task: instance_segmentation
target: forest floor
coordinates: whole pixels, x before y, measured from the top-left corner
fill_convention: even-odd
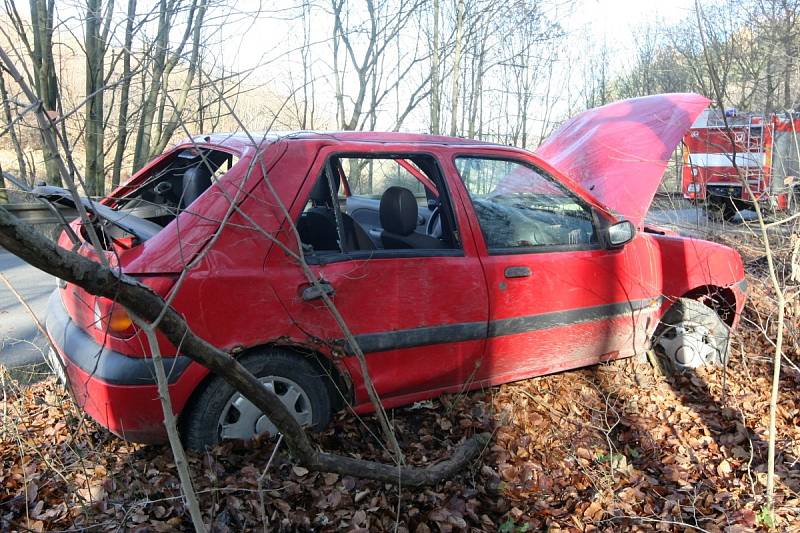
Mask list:
[[[446,457],[459,442],[478,431],[494,435],[481,457],[451,481],[421,491],[336,475],[309,472],[280,452],[264,474],[274,443],[224,444],[208,454],[191,454],[191,466],[202,509],[213,531],[280,530],[502,531],[698,531],[739,533],[756,530],[800,531],[800,373],[796,334],[799,312],[789,307],[787,361],[783,368],[778,414],[776,513],[764,511],[772,345],[759,327],[769,314],[771,301],[761,273],[751,279],[750,298],[735,340],[728,368],[662,378],[646,363],[629,360],[524,381],[463,395],[453,395],[390,412],[409,464],[425,465]],[[169,447],[127,444],[79,415],[62,388],[51,377],[27,387],[18,386],[6,376],[2,385],[0,452],[0,531],[39,531],[167,531],[191,529]],[[313,437],[325,450],[388,462],[389,456],[369,434],[379,435],[374,419],[343,413],[324,432]]]

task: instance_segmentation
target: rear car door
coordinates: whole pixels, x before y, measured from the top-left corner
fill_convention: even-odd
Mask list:
[[[397,405],[446,390],[458,390],[473,378],[484,348],[488,317],[488,299],[482,268],[473,240],[460,240],[458,228],[468,223],[462,210],[454,210],[436,155],[397,148],[388,153],[374,153],[375,145],[361,145],[348,150],[336,146],[323,148],[291,211],[304,242],[306,261],[334,295],[333,300],[365,354],[373,383],[387,406]],[[281,280],[274,288],[304,337],[331,344],[345,356],[341,359],[353,378],[357,406],[365,407],[368,402],[357,363],[341,340],[343,336],[322,300],[308,293],[309,283],[300,268],[290,262],[278,247],[273,247],[266,268],[272,270],[271,278]],[[416,193],[413,211],[402,208],[411,233],[395,237],[412,245],[401,249],[388,239],[375,239],[377,233],[399,230],[390,212],[380,212],[382,197],[398,187]],[[335,227],[332,243],[319,237],[330,233],[323,228],[326,210],[334,211],[327,218],[338,222],[340,232],[354,225],[363,233],[370,230],[370,239],[337,239]],[[347,211],[349,206],[376,206],[379,211],[368,228],[362,228]],[[326,202],[320,190],[333,174],[350,186],[336,184],[338,202]],[[418,218],[430,219],[434,209],[436,219],[431,236]],[[349,190],[351,202],[345,202],[344,191]],[[432,203],[428,201],[428,195],[437,199]]]
[[[474,226],[486,278],[490,305],[486,354],[479,377],[497,383],[591,364],[605,359],[637,353],[645,350],[660,300],[658,296],[660,272],[655,261],[650,239],[640,234],[622,248],[606,249],[600,239],[601,225],[593,209],[549,174],[518,154],[500,155],[496,152],[477,150],[452,157],[450,171],[461,178],[463,199],[472,209],[471,221]]]

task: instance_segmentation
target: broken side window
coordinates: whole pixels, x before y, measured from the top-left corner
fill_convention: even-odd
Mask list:
[[[452,229],[455,225],[447,198],[444,194],[443,178],[432,156],[416,154],[411,155],[393,154],[391,156],[341,155],[331,158],[316,182],[297,224],[301,239],[309,252],[341,252],[396,250],[454,250],[460,247]]]

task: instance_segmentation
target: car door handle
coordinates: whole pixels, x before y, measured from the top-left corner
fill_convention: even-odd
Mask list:
[[[322,298],[323,293],[326,295],[331,296],[335,295],[335,289],[328,281],[319,281],[316,285],[314,284],[308,286],[303,289],[301,293],[301,296],[304,301],[310,301]]]
[[[370,229],[369,230],[369,234],[375,236],[375,237],[379,237],[382,235],[382,231],[377,229],[372,228]]]
[[[506,278],[517,278],[528,277],[531,275],[531,271],[529,267],[525,266],[512,266],[505,269],[504,274]]]

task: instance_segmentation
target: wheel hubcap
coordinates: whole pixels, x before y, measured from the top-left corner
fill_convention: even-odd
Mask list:
[[[696,368],[716,362],[720,351],[718,341],[707,327],[700,324],[682,323],[666,330],[656,344],[671,361],[680,368]]]
[[[240,394],[236,392],[228,402],[223,410],[219,420],[218,428],[221,439],[239,439],[248,440],[259,434],[267,432],[271,435],[277,435],[278,431],[276,426],[255,405]],[[311,425],[312,420],[312,412],[309,398],[299,385],[288,378],[273,376],[268,376],[260,379],[264,386],[276,395],[301,426]]]

